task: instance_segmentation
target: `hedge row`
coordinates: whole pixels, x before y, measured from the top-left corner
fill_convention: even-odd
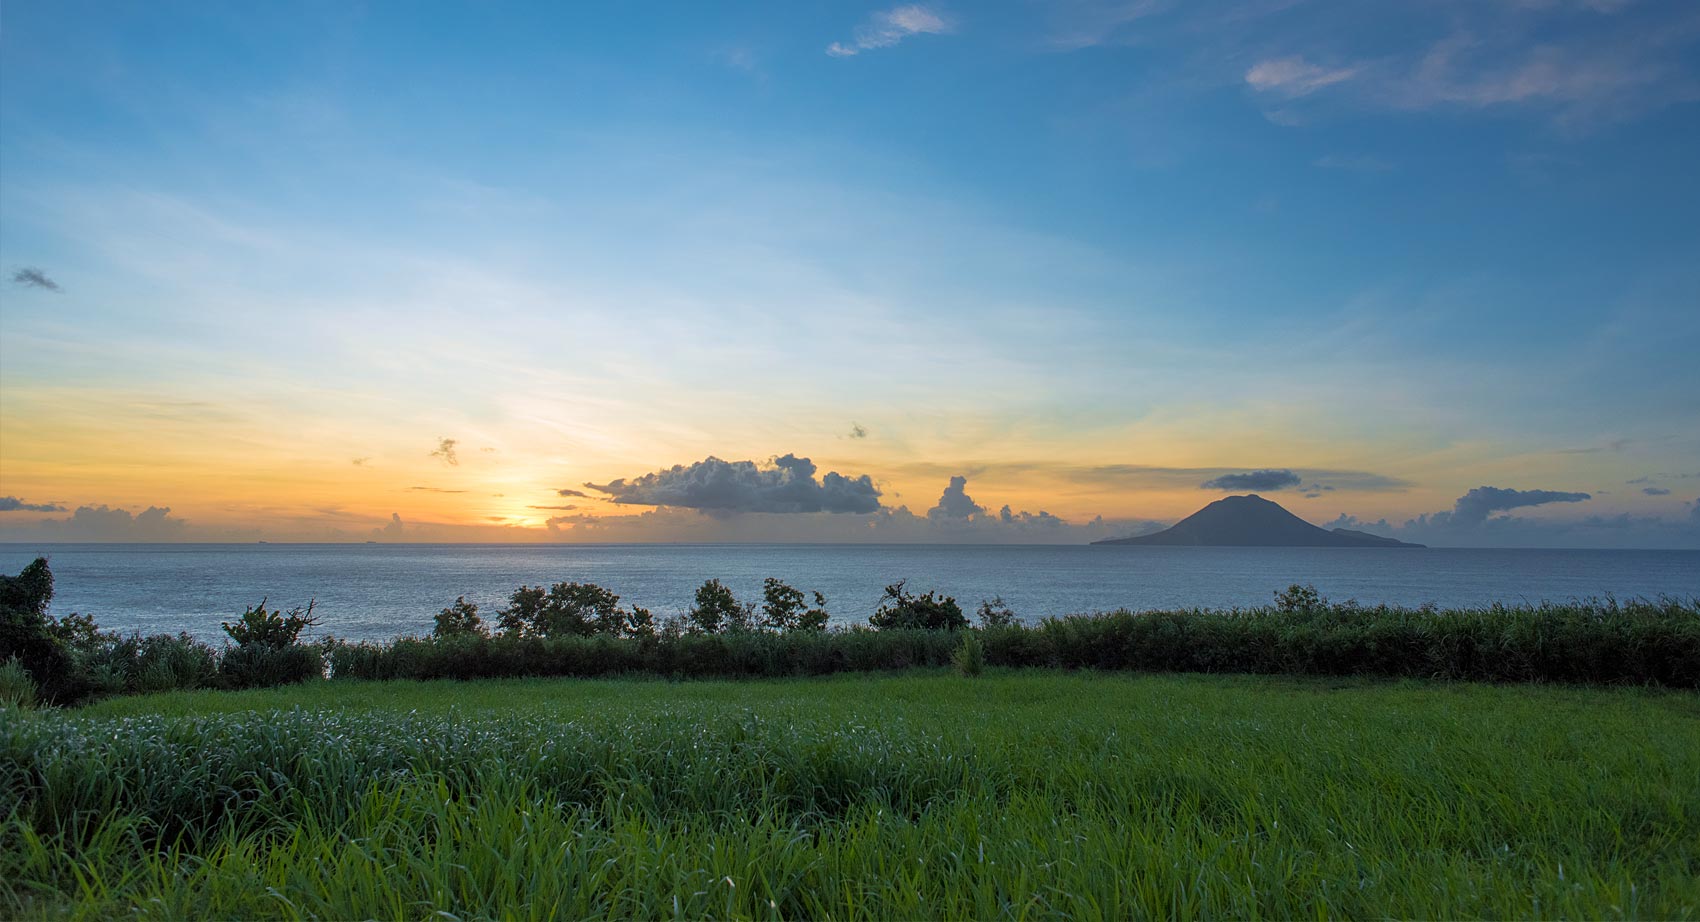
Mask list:
[[[1446,610],[1320,604],[1297,608],[1128,612],[1048,618],[1035,624],[980,628],[986,665],[1223,673],[1398,676],[1497,682],[1631,683],[1700,688],[1700,601],[1592,601],[1562,605]],[[328,652],[333,678],[464,679],[519,676],[600,676],[638,672],[681,677],[778,677],[949,665],[961,632],[855,629],[783,634],[760,632],[635,638],[480,636],[404,638],[390,643],[335,644]]]

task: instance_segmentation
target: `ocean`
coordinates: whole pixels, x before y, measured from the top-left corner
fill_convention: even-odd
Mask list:
[[[702,581],[719,577],[743,599],[758,601],[765,576],[825,594],[835,623],[865,622],[888,584],[904,578],[916,592],[934,588],[955,597],[970,614],[981,600],[1000,595],[1023,618],[1118,609],[1251,606],[1270,602],[1274,592],[1294,583],[1310,583],[1331,599],[1404,605],[1479,606],[1594,597],[1700,597],[1700,551],[1118,547],[1113,546],[855,545],[598,545],[594,546],[305,544],[191,545],[0,544],[0,571],[15,573],[39,554],[49,557],[57,583],[52,612],[91,614],[104,628],[126,632],[186,632],[211,641],[222,637],[220,623],[265,598],[286,608],[316,599],[321,632],[358,640],[429,632],[434,614],[462,595],[492,613],[517,586],[581,580],[597,583],[662,617],[683,612]]]

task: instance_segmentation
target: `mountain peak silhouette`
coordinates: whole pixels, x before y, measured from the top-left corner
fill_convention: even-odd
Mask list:
[[[1278,504],[1253,494],[1226,497],[1211,503],[1167,529],[1150,535],[1096,541],[1092,543],[1106,545],[1310,547],[1393,547],[1410,548],[1424,546],[1347,529],[1326,530],[1304,521]]]

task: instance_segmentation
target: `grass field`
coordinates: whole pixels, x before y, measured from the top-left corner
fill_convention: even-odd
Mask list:
[[[936,672],[734,682],[518,680],[444,683],[338,681],[254,692],[184,692],[110,700],[79,711],[0,714],[0,917],[544,917],[1410,917],[1700,918],[1700,700],[1690,691],[993,670],[977,680]]]

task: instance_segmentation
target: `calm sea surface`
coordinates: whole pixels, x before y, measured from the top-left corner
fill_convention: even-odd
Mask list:
[[[1023,618],[1120,608],[1227,607],[1267,603],[1273,592],[1292,583],[1312,583],[1330,598],[1412,605],[1472,606],[1610,595],[1700,597],[1700,551],[1417,549],[1312,549],[1038,546],[603,545],[599,546],[384,545],[98,545],[0,544],[0,571],[15,573],[37,555],[49,556],[56,578],[55,613],[90,613],[106,628],[130,632],[186,631],[211,640],[220,636],[219,623],[264,597],[285,607],[317,599],[323,631],[350,638],[383,638],[429,631],[434,613],[461,595],[495,609],[516,586],[563,581],[595,581],[661,616],[683,612],[698,584],[719,577],[746,600],[759,600],[762,578],[770,576],[825,593],[836,622],[864,621],[878,603],[883,585],[906,577],[914,589],[938,588],[972,609],[981,599],[1000,594]]]

